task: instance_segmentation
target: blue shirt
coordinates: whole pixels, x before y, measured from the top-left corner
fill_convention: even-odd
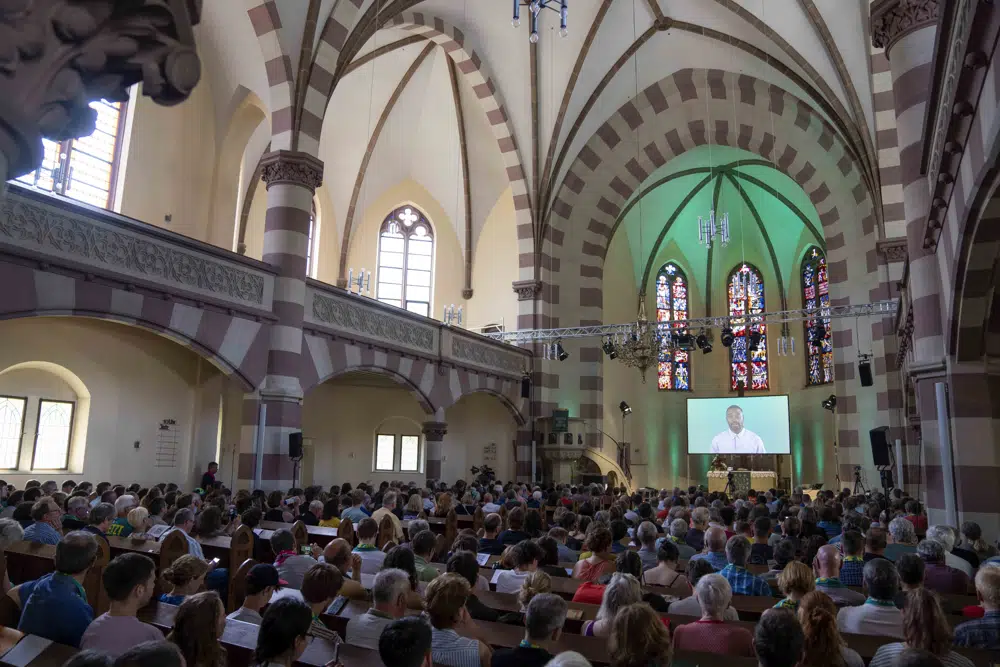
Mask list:
[[[858,560],[849,559],[849,557],[844,560],[842,565],[839,578],[844,585],[848,586],[861,587],[863,583],[863,571],[865,563],[862,557],[854,557]]]
[[[169,534],[175,531],[180,531],[184,536],[188,544],[188,554],[199,558],[204,559],[203,551],[200,543],[194,538],[182,531],[177,527],[173,527],[164,532],[160,539],[161,542]]]
[[[829,539],[840,535],[842,531],[841,524],[838,522],[833,522],[819,521],[817,527],[825,531],[827,538]]]
[[[954,644],[963,647],[993,650],[1000,650],[1000,611],[988,611],[983,618],[971,620],[957,625],[954,630]]]
[[[699,560],[706,560],[717,570],[721,570],[728,566],[728,561],[725,552],[709,552],[707,553],[700,553],[693,556],[689,559],[690,561]]]
[[[369,517],[366,513],[357,506],[353,506],[343,510],[341,514],[341,519],[350,519],[353,525],[355,526],[362,520]]]
[[[718,573],[722,576],[725,577],[730,584],[733,595],[761,596],[770,597],[773,595],[770,587],[765,580],[752,574],[745,568],[728,564]]]
[[[22,611],[18,627],[21,632],[38,635],[54,642],[79,648],[83,634],[94,618],[93,611],[86,599],[81,585],[69,575],[53,573],[44,576],[37,580],[24,583],[18,588]]]
[[[24,530],[23,539],[31,542],[43,544],[54,545],[58,544],[61,538],[61,534],[50,525],[42,522],[35,522]]]

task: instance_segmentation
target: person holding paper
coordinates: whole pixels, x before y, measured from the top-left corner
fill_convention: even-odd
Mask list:
[[[744,416],[742,408],[737,405],[730,405],[726,411],[727,430],[718,434],[712,439],[711,454],[762,454],[766,453],[762,439],[755,433],[744,427]]]

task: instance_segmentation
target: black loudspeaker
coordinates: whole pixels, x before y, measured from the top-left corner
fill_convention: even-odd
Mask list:
[[[288,455],[290,459],[301,459],[303,455],[303,436],[302,432],[294,432],[289,434]]]
[[[531,381],[530,376],[526,375],[522,377],[521,384],[521,398],[531,398]]]
[[[873,386],[873,379],[870,361],[861,361],[858,366],[860,381],[862,387],[869,387]]]
[[[889,444],[887,439],[888,431],[888,427],[879,427],[869,431],[874,466],[890,466],[891,464],[889,449]]]

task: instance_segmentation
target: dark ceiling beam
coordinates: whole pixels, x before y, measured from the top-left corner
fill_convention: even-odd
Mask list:
[[[664,14],[660,7],[659,8],[658,0],[647,0],[647,4],[649,5],[650,9],[654,16],[656,20],[661,20],[665,18]]]
[[[731,175],[727,174],[727,178],[740,195],[755,221],[757,226],[766,245],[778,285],[781,302],[781,310],[787,310],[787,296],[785,292],[782,275],[773,245],[765,225],[752,201],[736,178]]]
[[[425,41],[427,38],[423,35],[412,35],[377,48],[359,57],[348,65],[344,70],[343,75],[345,76],[371,61],[381,56],[413,44]]]
[[[457,67],[453,59],[446,57],[456,118],[457,129],[460,148],[465,216],[465,269],[463,298],[467,300],[472,298],[473,294],[472,278],[473,270],[473,228],[471,203],[471,184],[469,172],[469,166],[468,149],[463,110],[459,88]]]

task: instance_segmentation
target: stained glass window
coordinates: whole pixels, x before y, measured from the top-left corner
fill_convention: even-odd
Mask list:
[[[765,390],[769,388],[766,330],[766,326],[758,316],[765,311],[765,301],[764,284],[760,272],[751,265],[743,263],[731,272],[728,283],[728,309],[734,338],[730,349],[731,371],[731,386],[735,391],[741,381],[746,390]]]
[[[37,170],[19,177],[16,181],[37,188],[53,192],[102,208],[112,208],[120,149],[121,129],[123,124],[125,104],[98,100],[89,104],[97,113],[96,130],[90,136],[59,142],[43,139],[43,162]]]
[[[814,317],[805,321],[805,344],[807,352],[807,385],[819,385],[833,382],[833,358],[831,322],[829,318]],[[812,247],[807,253],[802,265],[803,307],[807,309],[829,309],[830,303],[826,258],[818,248]]]
[[[674,348],[667,334],[687,333],[687,326],[677,322],[689,319],[687,280],[683,272],[675,263],[666,263],[658,273],[656,281],[656,307],[658,327],[661,333],[660,346],[658,357],[658,388],[662,390],[690,391],[690,352]]]
[[[376,297],[380,301],[426,316],[430,316],[434,242],[431,225],[419,210],[411,206],[403,206],[393,211],[384,221],[380,232]]]

